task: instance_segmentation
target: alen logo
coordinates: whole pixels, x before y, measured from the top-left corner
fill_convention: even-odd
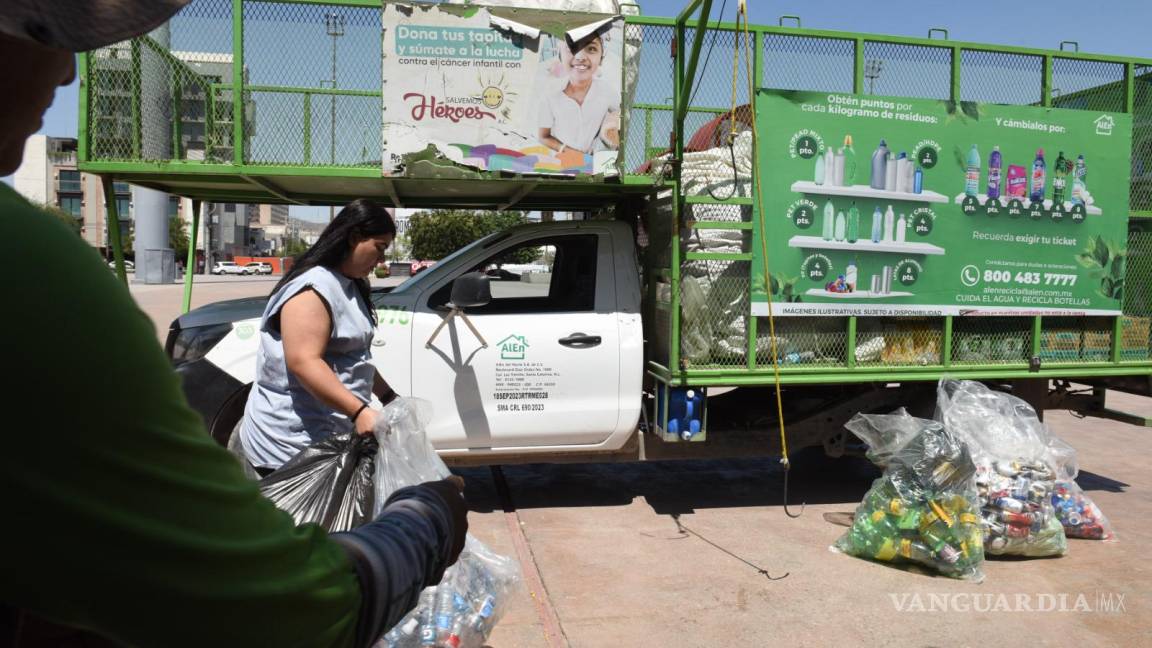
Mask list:
[[[1096,128],[1096,134],[1101,135],[1110,136],[1115,125],[1114,118],[1109,115],[1102,115],[1094,121]]]
[[[415,98],[417,102],[412,106],[411,115],[414,120],[421,121],[426,118],[435,119],[447,119],[457,124],[461,119],[481,120],[485,118],[495,119],[497,117],[492,113],[473,106],[452,106],[441,102],[434,96],[428,96],[418,93],[407,93],[402,97],[406,101]]]
[[[525,336],[519,335],[510,335],[496,344],[500,350],[501,360],[521,360],[525,359],[525,353],[528,346]]]

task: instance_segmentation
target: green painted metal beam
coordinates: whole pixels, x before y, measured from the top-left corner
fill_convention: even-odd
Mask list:
[[[245,85],[245,90],[249,92],[283,93],[288,94],[309,94],[330,96],[382,97],[381,91],[349,90],[324,88],[266,85]],[[216,86],[231,89],[228,85],[215,84]]]
[[[79,164],[87,161],[89,157],[89,146],[91,135],[89,130],[90,96],[91,83],[89,53],[85,52],[78,55],[77,71],[79,82],[78,97],[79,101],[77,131],[78,142],[77,147],[77,157]]]
[[[690,9],[700,4],[700,16],[694,29],[692,49],[687,64],[686,72],[681,82],[682,86],[680,96],[677,100],[676,118],[681,121],[687,113],[688,106],[691,96],[704,37],[707,31],[706,26],[710,12],[712,0],[693,0],[688,9],[681,13],[682,20],[678,19],[677,29],[682,32],[687,15],[691,13]],[[683,56],[683,52],[678,51],[678,56]]]
[[[198,200],[192,200],[192,220],[188,251],[186,260],[183,293],[182,312],[186,313],[190,310],[193,285],[196,266],[196,251],[201,215],[202,202]]]
[[[232,0],[232,81],[231,85],[232,97],[233,163],[237,165],[243,165],[246,158],[244,147],[244,86],[245,82],[244,73],[244,0]]]
[[[123,283],[127,284],[127,278],[123,255],[122,238],[119,222],[118,208],[114,186],[114,176],[104,175],[101,179],[106,211],[106,221],[115,264],[115,270],[118,277]]]

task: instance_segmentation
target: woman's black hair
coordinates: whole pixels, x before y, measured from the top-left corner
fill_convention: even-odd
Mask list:
[[[396,233],[396,225],[390,214],[376,202],[366,199],[357,199],[345,206],[322,232],[317,242],[294,260],[291,270],[285,274],[272,290],[273,295],[294,278],[314,267],[321,266],[334,270],[338,268],[351,252],[351,244],[366,238]],[[374,316],[375,312],[371,303],[369,281],[364,278],[356,278],[355,282],[364,300],[368,310]]]

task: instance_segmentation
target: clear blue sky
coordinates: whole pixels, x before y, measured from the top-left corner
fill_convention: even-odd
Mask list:
[[[779,15],[800,15],[804,27],[809,28],[921,37],[932,27],[947,28],[952,40],[1055,49],[1062,40],[1078,40],[1081,52],[1089,52],[1152,58],[1152,41],[1147,34],[1152,21],[1152,5],[1146,0],[1106,0],[1102,2],[1059,0],[1005,2],[1001,0],[970,0],[963,2],[932,0],[873,0],[869,2],[838,0],[749,0],[752,24],[776,25]],[[41,134],[75,137],[77,128],[77,87],[75,83],[58,91],[55,102],[45,117]],[[644,14],[654,16],[674,16],[687,4],[682,0],[639,0]],[[711,57],[707,78],[726,78],[731,62],[728,53]],[[734,18],[737,0],[713,0],[713,16],[728,21]],[[294,209],[294,215],[311,219],[327,219],[327,210]]]

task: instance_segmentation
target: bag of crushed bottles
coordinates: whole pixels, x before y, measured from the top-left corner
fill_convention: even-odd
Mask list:
[[[875,482],[856,510],[852,526],[831,549],[851,555],[884,562],[921,564],[945,576],[979,581],[983,579],[983,547],[974,479],[975,468],[966,445],[937,422],[912,417],[902,408],[888,415],[855,415],[845,426],[868,445],[868,458],[885,471]]]
[[[1087,496],[1075,481],[1078,471],[1075,449],[1059,438],[1052,437],[1049,445],[1056,468],[1056,483],[1050,499],[1056,514],[1063,527],[1065,536],[1069,538],[1108,540],[1115,540],[1115,533],[1111,524],[1091,498]]]
[[[456,563],[447,569],[440,583],[422,591],[417,607],[386,633],[375,648],[423,648],[427,647],[476,648],[482,647],[507,608],[510,599],[522,582],[519,565],[513,559],[494,553],[469,532],[463,552]],[[432,412],[429,402],[413,398],[398,398],[388,405],[377,420],[376,433],[380,445],[376,463],[375,498],[379,508],[395,490],[407,486],[445,478],[451,474],[423,432]]]
[[[278,469],[259,481],[259,487],[262,494],[279,508],[291,514],[297,524],[316,523],[330,532],[346,531],[368,522],[371,518],[375,506],[373,480],[377,443],[375,439],[362,437],[353,433],[332,436],[312,444]]]
[[[1056,490],[1056,468],[1049,445],[1050,435],[1029,404],[1017,397],[992,390],[978,382],[944,378],[939,382],[936,417],[950,432],[967,442],[976,465],[976,481],[983,523],[985,552],[990,555],[1013,555],[1034,557],[1063,555],[1067,549],[1064,530],[1053,506],[1052,497]]]

